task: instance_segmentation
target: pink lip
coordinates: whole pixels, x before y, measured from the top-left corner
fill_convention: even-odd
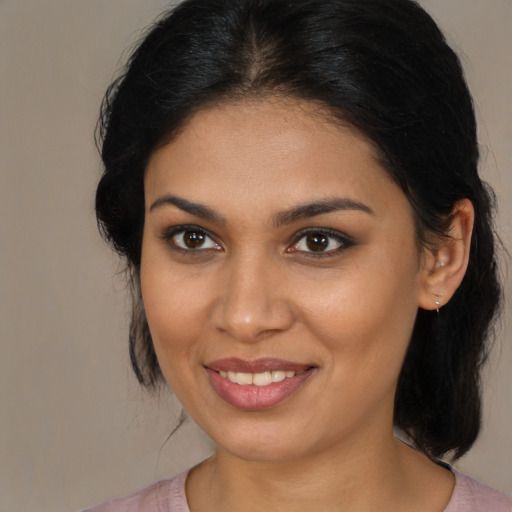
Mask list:
[[[217,371],[229,371],[249,373],[258,373],[268,371],[293,371],[298,372],[306,370],[313,365],[296,363],[275,358],[262,358],[251,361],[242,360],[237,358],[227,358],[225,359],[217,360],[204,365],[208,368]]]
[[[229,404],[239,409],[250,411],[263,410],[274,406],[287,399],[300,389],[303,384],[314,372],[315,368],[310,366],[277,359],[268,358],[251,361],[245,361],[234,358],[213,361],[206,366],[210,381],[217,394]],[[249,373],[258,373],[266,371],[279,371],[277,370],[301,372],[293,377],[287,378],[280,382],[272,383],[266,386],[244,385],[233,383],[219,374],[220,371],[229,371]]]

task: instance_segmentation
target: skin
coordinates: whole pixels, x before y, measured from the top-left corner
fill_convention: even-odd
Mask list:
[[[195,113],[176,140],[153,152],[145,176],[146,214],[142,249],[141,284],[146,313],[159,363],[168,383],[192,418],[217,443],[216,455],[190,472],[185,489],[191,511],[288,510],[361,511],[386,510],[443,511],[453,490],[453,475],[393,438],[393,402],[401,365],[410,339],[418,307],[436,309],[435,301],[447,302],[465,273],[473,210],[469,201],[461,201],[453,212],[452,239],[429,249],[418,249],[411,206],[403,193],[381,168],[371,144],[353,129],[334,125],[314,104],[274,98],[246,104],[227,104]],[[244,411],[225,402],[211,386],[205,364],[228,356],[248,360],[272,357],[314,366],[314,372],[292,396],[272,407],[259,411]],[[277,224],[276,217],[307,203],[325,201],[337,197],[365,207],[337,210]],[[312,252],[302,231],[329,230],[327,250]],[[166,201],[170,195],[208,208],[217,218],[206,218],[196,211]],[[205,233],[204,243],[191,250],[184,244],[182,225],[197,226],[184,231]]]

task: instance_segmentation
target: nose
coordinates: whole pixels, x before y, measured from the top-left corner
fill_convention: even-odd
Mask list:
[[[232,261],[224,270],[224,274],[217,300],[212,307],[211,318],[215,328],[230,335],[234,339],[248,343],[255,342],[277,333],[285,331],[294,324],[294,315],[291,305],[286,296],[286,285],[282,278],[282,273],[276,265],[263,260],[264,258],[253,256]]]

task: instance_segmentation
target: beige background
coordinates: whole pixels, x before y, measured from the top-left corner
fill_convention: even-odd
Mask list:
[[[119,261],[98,239],[93,212],[93,195],[100,168],[92,137],[100,100],[124,50],[168,2],[161,0],[0,0],[0,233],[1,253],[0,276],[0,511],[5,512],[73,511],[115,495],[123,494],[181,470],[200,460],[211,450],[208,441],[189,424],[166,443],[178,410],[169,397],[150,398],[139,390],[129,369],[126,345],[127,303]],[[496,187],[501,204],[500,231],[507,246],[511,248],[512,188],[512,104],[512,0],[425,0],[421,3],[434,15],[461,53],[474,94],[481,125],[484,176]],[[509,314],[486,380],[486,425],[481,439],[459,467],[487,483],[512,493],[512,342],[512,324]],[[509,298],[512,283],[507,280]]]

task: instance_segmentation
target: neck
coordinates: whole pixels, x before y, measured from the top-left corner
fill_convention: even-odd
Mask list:
[[[421,475],[420,467],[431,467],[432,463],[395,439],[390,431],[379,436],[362,436],[334,447],[298,459],[276,462],[259,462],[243,460],[221,450],[211,459],[194,470],[187,481],[187,493],[191,510],[255,511],[268,510],[283,512],[320,510],[324,512],[350,510],[383,510],[383,504],[391,505],[393,510],[407,510],[413,501],[415,473]],[[440,501],[441,506],[446,503],[451,491],[451,487]],[[413,510],[423,510],[414,505]]]
[[[318,453],[310,457],[278,463],[241,463],[232,465],[219,454],[218,459],[218,468],[220,473],[224,464],[229,472],[233,467],[239,471],[237,482],[228,477],[224,480],[231,483],[228,493],[237,499],[245,495],[248,501],[247,505],[255,504],[254,510],[304,511],[319,510],[353,510],[360,509],[363,495],[373,494],[370,483],[375,481],[375,476],[385,474],[381,469],[380,457],[370,457],[376,461],[376,465],[367,464],[363,467],[354,455],[355,447],[351,447],[341,458],[331,451],[327,453]],[[247,506],[243,510],[253,510]],[[390,455],[394,456],[391,446]]]

